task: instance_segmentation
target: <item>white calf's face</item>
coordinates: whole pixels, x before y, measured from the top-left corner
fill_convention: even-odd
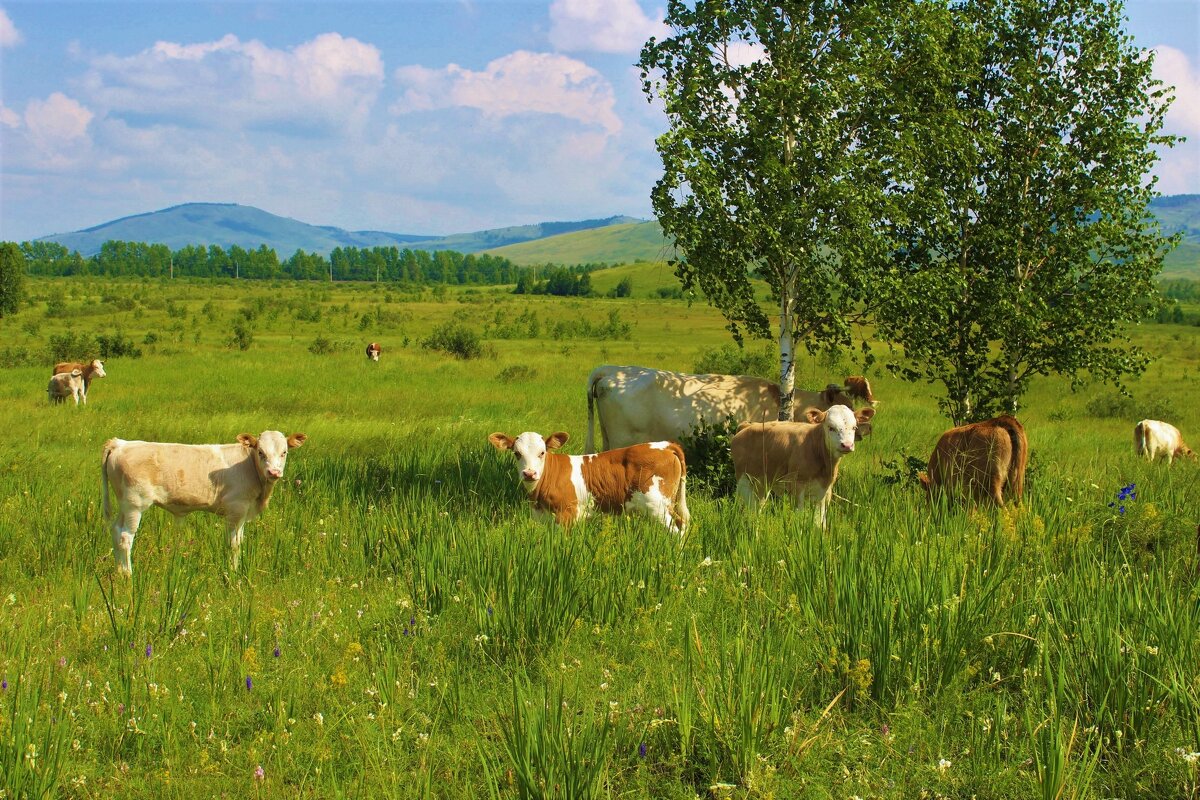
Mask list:
[[[272,483],[282,477],[288,453],[290,447],[300,447],[307,438],[305,434],[296,433],[286,437],[279,431],[265,431],[257,437],[247,434],[239,434],[238,441],[246,447],[254,451],[255,464],[261,476]]]
[[[99,378],[102,377],[106,377],[102,362],[99,360],[95,360],[92,362],[93,372],[93,377]]]
[[[826,445],[831,453],[842,454],[853,452],[855,445],[856,432],[858,425],[855,415],[850,409],[842,405],[834,405],[829,408],[821,422],[825,437]]]
[[[488,439],[498,450],[511,450],[516,457],[519,476],[526,489],[531,492],[544,475],[547,453],[560,447],[569,439],[567,433],[559,432],[547,437],[535,432],[524,432],[514,439],[501,433],[494,433]]]

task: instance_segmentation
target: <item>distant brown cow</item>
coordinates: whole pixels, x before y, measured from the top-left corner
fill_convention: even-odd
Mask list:
[[[378,362],[381,354],[381,348],[379,344],[374,342],[368,344],[365,352],[368,359],[372,361]]]
[[[83,391],[83,384],[82,373],[78,368],[74,370],[53,375],[48,383],[47,392],[49,402],[53,404],[62,404],[67,397],[72,397],[77,406],[80,401],[80,397]]]
[[[946,491],[971,499],[1003,505],[1005,487],[1014,503],[1023,497],[1025,472],[1028,459],[1028,444],[1024,428],[1017,419],[1009,415],[1002,415],[995,418],[950,429],[941,436],[929,461],[928,472],[920,475],[921,484],[931,496],[938,491]]]
[[[102,361],[97,358],[88,362],[61,362],[55,365],[52,374],[69,373],[75,370],[80,370],[83,379],[82,400],[86,405],[88,392],[92,378],[102,378],[107,376]]]

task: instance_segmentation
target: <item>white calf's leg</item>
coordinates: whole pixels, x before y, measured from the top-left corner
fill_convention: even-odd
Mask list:
[[[738,480],[737,489],[737,495],[745,505],[748,512],[753,513],[760,511],[764,506],[769,495],[768,489],[764,488],[761,496],[758,495],[752,481],[748,475],[744,475]]]
[[[243,534],[245,519],[230,519],[228,523],[228,531],[229,543],[231,551],[231,565],[232,571],[237,571],[240,561],[240,551],[243,540]]]
[[[131,553],[142,514],[142,510],[138,508],[121,508],[113,524],[113,540],[114,556],[119,572],[132,576]]]

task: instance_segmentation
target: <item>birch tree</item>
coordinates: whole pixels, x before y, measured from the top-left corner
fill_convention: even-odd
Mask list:
[[[767,3],[759,0],[670,1],[666,18],[671,35],[645,45],[639,63],[647,96],[662,103],[671,127],[656,142],[665,172],[652,191],[653,208],[665,232],[684,255],[673,265],[686,290],[699,287],[724,316],[735,339],[771,336],[771,324],[755,293],[754,275],[765,280],[777,310],[782,419],[791,419],[796,347],[802,345],[812,352],[850,346],[853,324],[869,310],[866,267],[884,261],[887,251],[885,228],[896,134],[885,110],[897,34],[925,4],[880,1]]]

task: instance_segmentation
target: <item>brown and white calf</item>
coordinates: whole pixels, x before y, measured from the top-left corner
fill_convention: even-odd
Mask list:
[[[366,350],[366,357],[372,361],[378,362],[381,354],[381,348],[379,344],[375,342],[368,343]]]
[[[75,368],[74,370],[53,375],[48,383],[47,392],[49,402],[55,404],[62,404],[67,397],[73,397],[75,404],[79,404],[84,385],[81,371]]]
[[[546,438],[535,432],[525,432],[514,438],[499,432],[489,435],[489,442],[500,451],[512,451],[516,458],[519,477],[538,517],[552,516],[559,524],[568,525],[596,511],[615,514],[639,513],[646,514],[682,536],[691,520],[686,501],[686,466],[682,447],[672,442],[643,443],[595,454],[576,456],[548,452],[560,448],[569,438],[566,432],[557,432]]]
[[[1181,433],[1176,427],[1168,423],[1156,420],[1144,419],[1137,423],[1134,430],[1134,453],[1151,461],[1164,456],[1170,465],[1175,458],[1187,456],[1195,459],[1196,455],[1183,441]]]
[[[87,362],[59,362],[54,367],[52,374],[69,373],[77,369],[81,371],[83,380],[82,399],[86,405],[88,392],[92,378],[102,378],[107,376],[103,364],[98,358]]]
[[[828,506],[837,477],[840,460],[855,449],[855,442],[871,432],[871,420],[876,410],[868,407],[855,412],[843,405],[835,405],[824,411],[810,408],[806,413],[807,422],[788,422],[742,423],[731,441],[731,450],[739,497],[752,509],[760,509],[773,490],[788,493],[797,508],[802,508],[806,499],[816,501],[814,520],[825,527]]]
[[[1019,502],[1023,495],[1025,475],[1028,458],[1028,443],[1024,428],[1016,418],[1009,415],[1002,415],[992,419],[953,428],[942,434],[929,461],[928,472],[918,476],[926,492],[932,496],[935,492],[946,491],[966,499],[1003,505],[1005,488],[1011,500]]]
[[[238,435],[236,444],[195,445],[110,439],[103,445],[102,480],[105,516],[110,518],[109,491],[110,484],[117,500],[117,514],[112,523],[114,555],[118,569],[131,575],[131,550],[143,513],[152,506],[160,506],[178,517],[197,511],[206,511],[225,517],[233,568],[237,570],[244,524],[264,512],[283,473],[289,449],[301,447],[307,438],[305,434],[294,433],[286,437],[278,431],[266,431],[256,437],[249,434]]]

